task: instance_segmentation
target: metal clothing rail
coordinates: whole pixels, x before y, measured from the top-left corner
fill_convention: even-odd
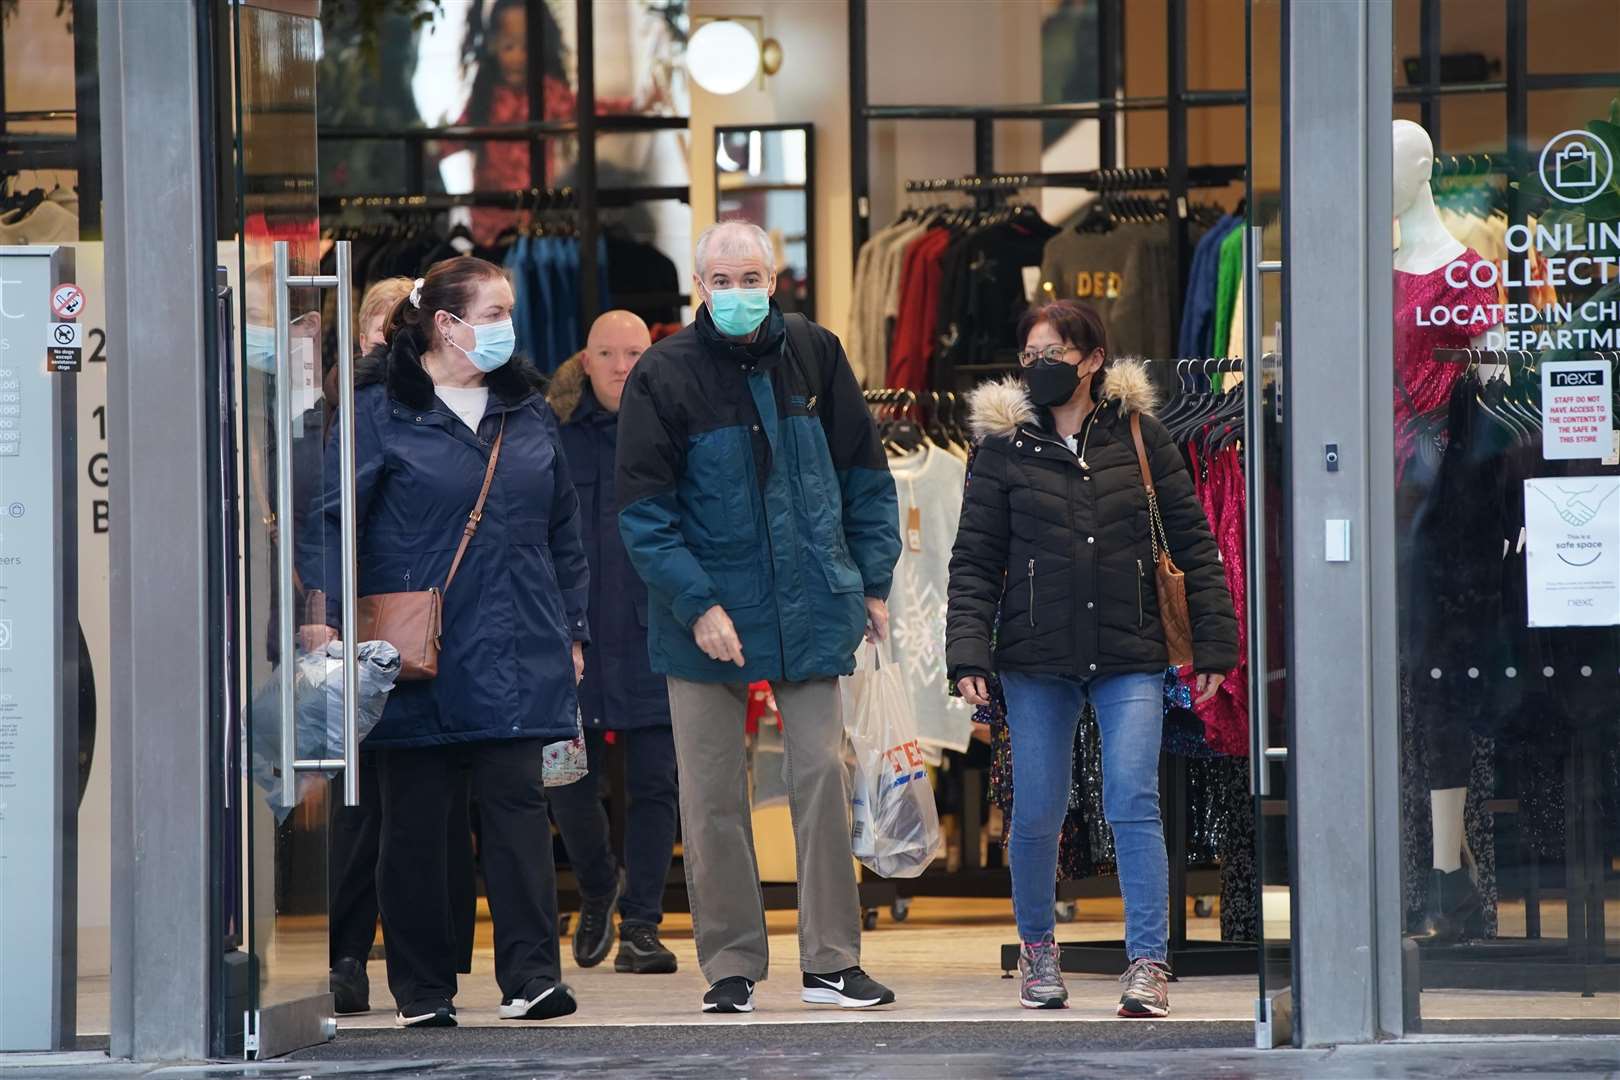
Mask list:
[[[1072,188],[1102,192],[1156,190],[1165,188],[1170,182],[1169,171],[1162,167],[1103,169],[1073,172],[1048,172],[908,180],[905,187],[906,192],[1010,190],[1026,188]],[[1188,169],[1186,187],[1218,187],[1241,181],[1247,172],[1243,165],[1225,166],[1195,166]]]
[[[428,212],[468,207],[520,210],[577,210],[580,205],[580,189],[567,186],[559,188],[528,189],[510,192],[479,192],[455,194],[362,194],[322,196],[320,203],[323,212],[340,212],[352,209],[375,209]],[[665,200],[690,201],[689,186],[659,186],[604,189],[596,192],[597,208],[618,208],[642,202]]]

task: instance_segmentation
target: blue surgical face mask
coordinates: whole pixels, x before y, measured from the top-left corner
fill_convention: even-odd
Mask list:
[[[474,366],[486,374],[494,371],[506,364],[512,356],[515,345],[515,331],[512,319],[508,318],[495,322],[473,325],[447,311],[450,316],[473,330],[475,335],[475,347],[471,350],[462,349]]]
[[[766,288],[730,288],[710,291],[708,302],[711,318],[721,333],[729,337],[739,338],[751,335],[763,322],[770,311],[770,297]]]
[[[274,327],[248,323],[245,327],[245,358],[250,368],[267,373],[274,373],[276,369],[276,336]]]

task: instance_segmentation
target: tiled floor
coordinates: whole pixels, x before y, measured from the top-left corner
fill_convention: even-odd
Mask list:
[[[697,1008],[706,984],[697,968],[688,915],[667,918],[663,937],[680,958],[681,972],[670,976],[630,976],[613,973],[611,959],[596,969],[579,970],[564,946],[564,976],[576,992],[581,1010],[559,1026],[703,1025],[745,1022],[807,1024],[882,1022],[940,1023],[980,1020],[1063,1023],[1111,1020],[1118,987],[1111,975],[1070,975],[1071,1009],[1061,1012],[1029,1012],[1016,1006],[1014,981],[1001,979],[999,947],[1015,938],[1007,901],[917,899],[907,922],[896,924],[885,910],[878,928],[865,936],[863,961],[868,970],[897,990],[896,1006],[868,1014],[807,1007],[798,1002],[797,947],[794,912],[769,913],[774,976],[760,987],[753,1018],[704,1016]],[[1617,1020],[1620,1006],[1615,996],[1435,990],[1422,995],[1425,1020]],[[1251,1021],[1257,984],[1253,975],[1186,979],[1172,987],[1173,1021]],[[284,919],[270,967],[286,985],[317,986],[324,975],[325,941],[308,923]],[[500,996],[493,977],[491,925],[481,918],[473,974],[463,978],[458,1007],[462,1025],[500,1025],[495,1012]],[[1075,922],[1059,926],[1060,941],[1119,938],[1118,901],[1084,901]],[[385,964],[371,965],[373,1013],[342,1019],[340,1027],[353,1030],[391,1026]],[[106,979],[81,982],[80,1030],[87,1034],[107,1031]],[[1196,937],[1217,937],[1219,920],[1188,915],[1190,931]],[[1268,921],[1286,927],[1286,896],[1267,896]],[[1610,925],[1620,925],[1620,911],[1615,912]]]

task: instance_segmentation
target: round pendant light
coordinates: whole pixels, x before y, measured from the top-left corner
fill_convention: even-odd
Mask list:
[[[718,95],[734,94],[746,88],[758,75],[761,62],[760,45],[754,34],[738,22],[726,20],[706,22],[696,30],[688,41],[686,55],[688,70],[693,80],[706,91]]]

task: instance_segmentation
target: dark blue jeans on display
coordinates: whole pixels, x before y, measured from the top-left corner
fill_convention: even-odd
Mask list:
[[[625,778],[628,800],[624,844],[626,889],[619,903],[619,915],[625,921],[660,924],[663,913],[663,894],[673,855],[678,817],[677,768],[671,727],[663,726],[620,732],[615,736],[625,755]],[[611,844],[608,819],[602,802],[605,741],[601,730],[586,731],[589,775],[574,784],[547,789],[547,796],[582,893],[589,897],[603,897],[612,892],[619,865]]]
[[[1088,680],[1010,672],[1001,674],[1012,746],[1013,804],[1009,851],[1014,910],[1021,940],[1031,942],[1050,938],[1055,932],[1054,902],[1060,833],[1067,814],[1078,723],[1088,700],[1095,708],[1101,735],[1104,813],[1113,833],[1125,916],[1127,958],[1166,961],[1168,929],[1168,864],[1158,793],[1159,761],[1164,709],[1163,673],[1101,676]]]

